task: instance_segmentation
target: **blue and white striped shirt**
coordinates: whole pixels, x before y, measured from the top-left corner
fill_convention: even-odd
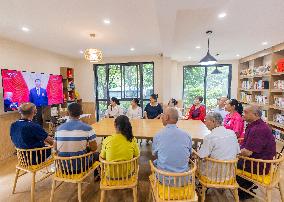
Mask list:
[[[59,156],[69,157],[70,156],[76,156],[81,155],[87,153],[86,149],[89,142],[95,141],[96,136],[94,131],[91,126],[88,125],[79,120],[74,119],[70,119],[65,123],[58,127],[58,128],[55,134],[56,148],[57,151]]]

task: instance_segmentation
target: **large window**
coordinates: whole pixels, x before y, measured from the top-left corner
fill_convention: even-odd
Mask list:
[[[141,107],[143,107],[143,103],[147,102],[153,92],[154,86],[154,62],[148,62],[146,63],[131,63],[109,64],[104,64],[94,65],[96,97],[96,104],[97,118],[98,120],[103,117],[108,105],[111,97],[116,97],[120,100],[122,108],[126,111],[130,105],[130,101],[134,98],[140,99]]]
[[[195,97],[199,95],[204,97],[204,103],[206,106],[207,110],[210,110],[216,106],[217,98],[221,96],[228,96],[230,99],[231,93],[231,86],[232,70],[232,66],[228,64],[224,65],[208,66],[184,66],[183,73],[183,98],[185,106],[188,107],[192,104]],[[211,74],[217,68],[222,73],[218,74]]]

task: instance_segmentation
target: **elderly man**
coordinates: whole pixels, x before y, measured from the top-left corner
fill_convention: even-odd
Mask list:
[[[189,167],[188,164],[189,158],[191,154],[192,142],[190,134],[178,128],[176,124],[178,120],[179,116],[178,111],[174,108],[170,107],[166,108],[165,112],[161,117],[164,128],[156,134],[153,140],[152,151],[153,155],[157,157],[157,158],[154,162],[157,168],[165,171],[181,173],[182,172],[188,171]]]
[[[10,134],[12,141],[17,148],[25,149],[29,149],[45,147],[45,142],[51,145],[53,145],[53,138],[48,136],[48,135],[45,131],[40,125],[33,122],[32,123],[33,118],[37,112],[36,110],[36,106],[34,104],[30,103],[24,103],[20,106],[19,111],[21,115],[21,119],[13,123],[12,124],[10,130]],[[49,150],[46,155],[47,156],[42,157],[38,156],[38,162],[36,159],[36,153],[33,154],[33,160],[32,164],[34,164],[41,163],[41,159],[44,161],[51,154],[51,150]]]
[[[276,144],[275,139],[269,126],[261,119],[262,115],[262,110],[258,107],[252,105],[244,109],[244,119],[248,124],[245,131],[244,141],[241,147],[241,153],[240,155],[256,159],[272,160],[276,153]],[[240,186],[247,189],[253,185],[252,183],[242,178],[238,177],[237,180]],[[265,170],[264,169],[263,164],[260,164],[259,169],[259,173],[260,175],[269,173],[270,167],[271,166],[267,166]],[[240,199],[245,199],[253,197],[242,190],[239,190]],[[245,171],[251,172],[251,163],[246,163]],[[243,164],[243,160],[238,162],[238,168],[242,168]],[[257,169],[255,165],[252,172],[257,173]]]
[[[204,138],[203,143],[201,146],[200,150],[198,152],[198,156],[201,158],[209,157],[214,159],[221,160],[232,160],[237,158],[235,157],[239,154],[240,150],[240,149],[237,138],[234,132],[234,131],[227,129],[223,126],[222,125],[223,120],[221,114],[219,113],[211,112],[206,115],[205,122],[206,127],[212,132]],[[203,173],[205,169],[205,166],[202,170]],[[218,168],[209,168],[212,169],[218,169]],[[230,177],[231,176],[228,176],[228,181]],[[212,177],[215,179],[214,175]],[[219,170],[221,170],[221,168],[219,168]],[[202,174],[205,175],[205,173]]]
[[[229,99],[227,97],[223,96],[217,99],[217,107],[213,109],[214,112],[219,113],[220,113],[223,119],[225,118],[225,116],[229,113],[226,111],[225,110],[226,101]]]

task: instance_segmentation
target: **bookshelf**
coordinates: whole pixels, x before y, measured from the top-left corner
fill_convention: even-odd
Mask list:
[[[67,108],[68,103],[76,102],[77,100],[75,92],[75,86],[74,73],[74,69],[69,67],[60,67],[60,74],[62,75],[63,79],[63,87],[64,101],[62,105],[60,106],[63,108]]]
[[[239,77],[238,94],[238,98],[244,105],[253,104],[261,107],[265,115],[265,120],[272,128],[277,139],[284,142],[284,70],[277,68],[278,63],[280,59],[284,59],[284,43],[282,43],[251,55],[246,57],[239,60]]]

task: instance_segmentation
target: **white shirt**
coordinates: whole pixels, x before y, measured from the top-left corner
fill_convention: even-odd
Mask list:
[[[127,114],[126,114],[129,119],[139,119],[143,118],[142,111],[141,107],[137,106],[134,110],[131,105],[128,109]]]
[[[239,146],[237,138],[234,132],[234,131],[227,129],[223,126],[219,126],[219,127],[213,129],[210,134],[204,137],[203,143],[201,146],[200,150],[198,151],[198,155],[202,158],[208,157],[219,160],[232,160],[236,158],[237,154],[241,153],[240,152],[240,146]],[[217,172],[218,168],[216,167],[212,168],[212,165],[208,165],[209,170],[216,169]],[[205,174],[205,162],[202,168],[202,172],[204,176]],[[213,173],[210,170],[209,174]],[[225,173],[223,173],[223,178],[225,175]],[[227,177],[230,178],[230,175]],[[220,172],[220,167],[219,170]]]
[[[119,115],[123,115],[123,109],[118,105],[117,105],[114,107],[113,107],[109,105],[108,108],[105,113],[105,116],[113,117],[115,118],[119,116]]]
[[[223,119],[225,119],[225,116],[230,112],[225,111],[225,109],[223,108],[221,108],[218,106],[212,110],[215,111],[213,112],[220,113]]]

